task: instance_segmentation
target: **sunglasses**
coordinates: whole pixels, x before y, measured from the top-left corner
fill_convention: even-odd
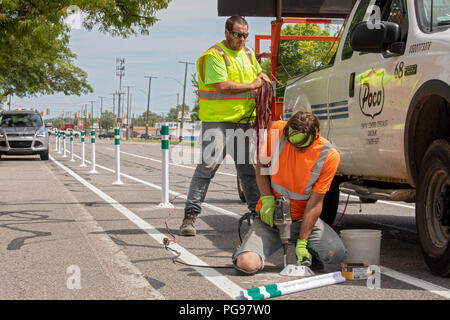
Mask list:
[[[249,35],[249,33],[241,33],[230,30],[229,29],[230,34],[234,36],[235,38],[239,38],[243,37],[244,39],[248,39],[247,38]]]

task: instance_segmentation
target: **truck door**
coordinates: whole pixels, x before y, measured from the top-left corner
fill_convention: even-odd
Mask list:
[[[340,171],[345,174],[379,177],[387,176],[400,178],[405,176],[403,150],[403,118],[404,112],[398,112],[403,108],[402,93],[402,84],[399,70],[403,68],[402,55],[394,54],[387,52],[383,54],[354,52],[350,45],[351,30],[358,22],[379,19],[399,23],[405,43],[408,29],[408,25],[405,0],[361,0],[352,19],[350,26],[343,35],[343,41],[338,50],[336,59],[340,60],[335,66],[335,71],[330,78],[329,95],[330,139],[336,144],[341,152],[341,162]]]

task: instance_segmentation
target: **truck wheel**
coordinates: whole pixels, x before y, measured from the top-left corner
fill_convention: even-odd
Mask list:
[[[321,220],[322,220],[330,226],[332,226],[336,217],[339,203],[340,193],[339,189],[339,185],[342,181],[342,178],[336,175],[333,180],[329,190],[326,194],[323,201],[323,205],[322,212],[320,216]]]
[[[245,203],[246,201],[245,195],[244,195],[242,183],[239,177],[237,177],[237,185],[239,197],[242,202]]]
[[[450,247],[449,243],[450,235],[450,143],[445,140],[441,139],[433,142],[426,152],[421,164],[421,168],[419,176],[419,182],[417,190],[416,215],[416,223],[420,242],[425,261],[432,272],[438,275],[446,277],[450,276]]]

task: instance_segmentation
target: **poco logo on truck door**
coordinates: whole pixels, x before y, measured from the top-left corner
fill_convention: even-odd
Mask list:
[[[385,71],[382,69],[376,71],[372,69],[362,74],[360,78],[360,87],[359,100],[360,108],[363,114],[372,118],[378,115],[382,112],[384,104],[384,88],[383,83]]]

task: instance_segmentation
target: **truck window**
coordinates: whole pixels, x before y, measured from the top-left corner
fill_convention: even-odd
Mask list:
[[[362,21],[365,15],[369,5],[371,1],[369,0],[361,0],[359,4],[356,12],[351,23],[350,27],[345,40],[343,49],[342,54],[342,60],[345,60],[351,58],[353,54],[353,50],[350,45],[350,42],[351,32],[356,24]]]
[[[447,29],[450,27],[450,0],[416,0],[416,14],[419,25],[422,31],[427,32],[435,32]]]
[[[362,0],[353,19],[348,33],[346,37],[342,53],[342,60],[351,58],[353,54],[353,50],[350,45],[351,30],[353,29],[354,25],[362,21],[368,21],[372,14],[374,13],[371,9],[372,5],[380,7],[381,21],[393,22],[399,24],[401,32],[401,37],[402,41],[405,41],[408,30],[408,23],[407,14],[404,2],[404,0],[378,0],[376,1]]]

